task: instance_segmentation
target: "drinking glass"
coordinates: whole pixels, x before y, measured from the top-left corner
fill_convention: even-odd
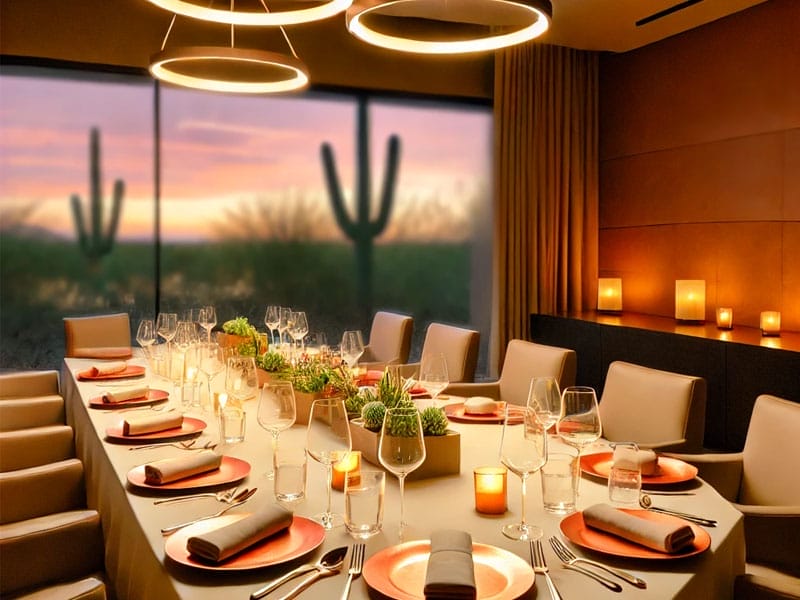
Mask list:
[[[528,408],[532,409],[539,420],[542,424],[546,432],[554,425],[556,424],[560,417],[562,400],[557,380],[551,376],[544,376],[531,378],[527,403]]]
[[[182,396],[182,400],[185,407],[191,407],[200,408],[201,404],[200,399],[200,387],[201,383],[198,378],[200,370],[200,365],[201,355],[197,344],[191,344],[183,353],[183,360],[184,366],[183,371]],[[183,395],[188,385],[190,392],[190,397],[187,401]]]
[[[341,354],[343,359],[350,369],[354,368],[364,351],[364,345],[361,332],[357,330],[345,331],[342,338],[341,347]]]
[[[199,369],[206,375],[207,381],[208,401],[211,408],[213,411],[212,393],[211,389],[213,380],[217,375],[224,371],[226,367],[224,349],[214,342],[201,344],[197,347],[200,355]]]
[[[423,357],[421,361],[419,383],[427,392],[435,403],[438,396],[448,385],[449,381],[446,357],[443,353],[435,353]]]
[[[266,326],[270,332],[271,339],[271,343],[275,345],[274,331],[278,331],[278,326],[280,322],[280,315],[281,307],[276,305],[271,305],[267,307],[264,320]]]
[[[400,493],[400,513],[399,536],[402,541],[404,532],[404,483],[406,475],[418,468],[425,460],[426,454],[421,421],[419,412],[416,407],[397,407],[386,410],[380,434],[378,455],[381,464],[388,470],[398,477]]]
[[[298,311],[293,313],[293,319],[291,323],[289,332],[296,345],[299,340],[301,343],[301,352],[304,352],[304,339],[308,332],[309,328],[306,313],[303,311]]]
[[[533,411],[528,406],[525,409],[523,426],[515,425],[515,413],[509,413],[507,406],[502,435],[500,456],[502,464],[521,478],[521,518],[520,522],[505,525],[502,529],[503,534],[510,539],[525,541],[533,541],[542,537],[543,532],[540,527],[529,524],[526,520],[526,507],[527,481],[530,475],[538,471],[545,464],[547,452],[547,438],[545,430]]]
[[[207,337],[207,343],[211,343],[211,331],[217,323],[217,318],[215,308],[216,307],[209,305],[200,308],[198,322],[202,328],[206,331]]]
[[[595,390],[590,387],[566,387],[562,394],[562,407],[560,417],[556,425],[558,434],[565,443],[578,449],[578,459],[579,467],[583,447],[598,440],[602,433],[602,428]],[[576,493],[579,495],[580,477]]]
[[[228,358],[226,364],[226,371],[225,388],[228,395],[228,402],[235,401],[232,403],[241,407],[244,401],[254,397],[258,388],[255,360],[253,357],[235,356]]]
[[[277,449],[280,432],[290,428],[296,421],[296,403],[292,383],[288,381],[275,381],[266,383],[261,389],[257,415],[258,422],[265,430],[271,433],[272,442],[273,462]],[[274,473],[271,469],[266,475],[267,479],[273,479]]]
[[[178,322],[177,313],[159,313],[157,317],[156,326],[157,333],[169,344],[176,334]]]
[[[307,428],[306,451],[310,457],[325,466],[327,473],[327,507],[325,512],[314,517],[327,531],[344,523],[342,515],[335,515],[331,513],[331,493],[333,473],[333,466],[347,456],[351,449],[351,435],[344,400],[335,398],[315,400],[312,404]]]
[[[149,347],[155,343],[157,339],[154,323],[152,319],[141,319],[139,323],[136,336],[136,340],[144,350],[146,356],[149,356]]]

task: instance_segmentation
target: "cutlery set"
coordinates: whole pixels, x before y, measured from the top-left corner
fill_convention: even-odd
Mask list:
[[[221,516],[230,510],[247,502],[256,492],[258,488],[254,488],[251,490],[245,490],[238,495],[228,506],[213,514],[201,517],[182,523],[165,527],[161,529],[161,534],[168,535],[182,528],[204,520],[215,518]]]
[[[198,440],[196,439],[186,441],[154,443],[140,446],[133,446],[127,449],[130,451],[144,450],[170,446],[182,450],[189,450],[193,451],[210,449],[213,450],[218,445],[209,440],[202,446],[195,446]]]
[[[642,494],[639,499],[639,503],[642,508],[655,512],[673,516],[701,525],[708,527],[716,527],[717,521],[692,514],[654,506],[650,497],[646,494]]]

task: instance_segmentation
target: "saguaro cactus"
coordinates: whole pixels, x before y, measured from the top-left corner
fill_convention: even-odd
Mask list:
[[[372,280],[374,239],[384,232],[389,220],[393,204],[400,151],[400,141],[397,135],[390,136],[388,143],[383,185],[380,197],[377,218],[371,219],[371,184],[368,107],[365,97],[358,99],[356,130],[357,139],[356,162],[355,216],[351,218],[346,208],[342,189],[337,172],[333,151],[329,143],[322,143],[321,153],[326,183],[337,224],[344,233],[354,243],[356,267],[358,300],[365,317],[372,313]]]
[[[103,204],[101,194],[100,149],[99,132],[97,128],[92,128],[90,132],[90,195],[88,199],[88,208],[91,221],[91,231],[87,227],[79,194],[71,195],[71,204],[76,232],[80,249],[91,261],[95,261],[107,254],[112,250],[115,239],[120,217],[124,192],[124,182],[118,178],[114,184],[112,201],[111,214],[104,232]]]

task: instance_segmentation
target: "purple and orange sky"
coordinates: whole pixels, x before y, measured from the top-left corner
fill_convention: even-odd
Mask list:
[[[233,96],[162,88],[162,232],[167,241],[213,239],[239,215],[264,207],[273,214],[303,214],[314,221],[314,237],[340,240],[324,186],[319,145],[328,140],[333,146],[340,177],[348,196],[354,183],[355,103],[350,97],[331,95],[264,97]],[[112,83],[5,75],[0,76],[0,216],[25,207],[36,207],[25,222],[71,239],[74,233],[68,198],[75,192],[86,202],[89,186],[89,130],[95,125],[101,130],[101,168],[104,197],[108,202],[115,179],[123,179],[126,188],[120,239],[150,238],[153,230],[153,86],[146,80]],[[382,183],[387,139],[393,132],[401,136],[402,150],[393,225],[385,237],[460,237],[452,223],[468,225],[474,202],[489,202],[491,171],[491,111],[483,109],[374,101],[371,107],[372,194],[376,199]]]

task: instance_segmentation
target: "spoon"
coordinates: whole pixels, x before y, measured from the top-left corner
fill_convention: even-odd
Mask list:
[[[640,506],[648,510],[678,517],[691,522],[710,527],[714,527],[718,524],[716,520],[707,519],[692,514],[675,511],[659,507],[653,506],[651,498],[646,494],[642,494],[639,499]]]
[[[330,575],[338,571],[342,564],[348,550],[348,546],[343,546],[331,550],[326,553],[315,563],[302,565],[296,568],[279,578],[270,582],[250,595],[250,600],[258,600],[287,581],[295,577],[311,571],[317,571],[317,574]],[[311,583],[311,580],[303,583],[304,584]],[[293,592],[301,590],[296,588]],[[329,572],[323,574],[324,571],[333,571]],[[306,585],[302,585],[301,589]]]

